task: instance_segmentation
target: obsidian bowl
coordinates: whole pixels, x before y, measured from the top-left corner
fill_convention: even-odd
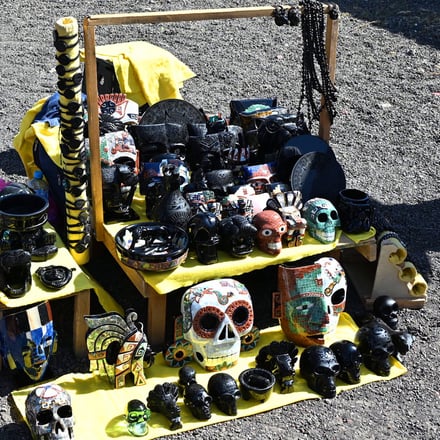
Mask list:
[[[36,194],[13,193],[0,198],[0,210],[1,228],[19,232],[30,231],[37,229],[43,226],[48,219],[48,210],[49,206],[47,201],[42,197]]]
[[[244,400],[248,400],[252,399],[261,402],[266,401],[270,396],[276,381],[275,376],[270,371],[260,368],[250,368],[243,371],[239,376],[240,389]]]

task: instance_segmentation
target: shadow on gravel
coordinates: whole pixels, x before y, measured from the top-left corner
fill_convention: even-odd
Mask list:
[[[10,150],[0,152],[0,166],[2,170],[7,175],[21,175],[26,176],[25,169],[19,155],[15,149],[8,149]]]
[[[430,45],[438,49],[440,48],[440,2],[428,0],[391,0],[387,1],[379,0],[336,0],[335,3],[339,6],[341,13],[349,13],[355,18],[369,22],[375,26],[389,30],[391,32],[400,34],[415,41],[419,44]]]

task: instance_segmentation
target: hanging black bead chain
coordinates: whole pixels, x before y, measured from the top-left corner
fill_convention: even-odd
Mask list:
[[[310,129],[314,120],[319,120],[320,114],[323,108],[327,110],[331,124],[336,114],[334,104],[337,100],[336,89],[330,78],[327,61],[324,38],[324,14],[321,2],[314,0],[303,0],[299,3],[303,6],[301,18],[301,26],[303,42],[302,67],[302,81],[300,99],[298,107],[300,113],[305,99],[307,108],[307,115]],[[316,101],[314,97],[314,91],[318,92],[320,96]],[[321,95],[324,97],[322,105],[320,100]],[[319,76],[318,74],[317,67],[319,68]]]

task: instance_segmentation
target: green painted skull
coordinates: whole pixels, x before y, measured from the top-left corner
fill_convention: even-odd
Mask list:
[[[340,226],[340,219],[337,211],[334,205],[329,200],[321,198],[312,198],[305,203],[303,209],[303,216],[307,223],[307,228],[309,235],[322,243],[330,243],[334,241],[336,236],[336,228]]]

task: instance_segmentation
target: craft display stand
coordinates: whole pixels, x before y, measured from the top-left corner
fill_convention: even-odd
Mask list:
[[[51,302],[55,300],[74,296],[73,317],[73,348],[75,355],[82,356],[87,354],[87,349],[85,339],[87,327],[83,316],[90,313],[90,293],[93,285],[88,277],[77,264],[57,233],[56,243],[58,250],[57,254],[44,262],[31,262],[32,287],[23,297],[14,299],[9,298],[2,292],[0,292],[0,318],[5,311],[13,311],[21,307],[27,307],[47,300]],[[58,290],[52,290],[45,288],[37,278],[36,272],[39,267],[44,267],[49,265],[59,265],[72,269],[72,278],[67,285]]]
[[[116,232],[125,225],[108,225],[104,223],[101,163],[99,144],[99,124],[96,47],[95,29],[99,26],[110,26],[175,22],[229,19],[241,19],[257,17],[271,17],[275,9],[271,6],[265,7],[254,7],[137,13],[101,15],[91,15],[83,21],[85,57],[86,89],[88,100],[88,113],[91,178],[91,195],[93,210],[94,228],[97,240],[104,244],[143,297],[148,299],[146,330],[150,341],[154,345],[160,345],[164,342],[166,327],[166,294],[171,291],[167,289],[161,290],[157,288],[162,280],[173,276],[176,280],[175,287],[181,287],[205,280],[202,267],[196,277],[188,267],[180,267],[170,272],[155,274],[135,270],[121,263],[116,252],[114,238]],[[215,266],[216,277],[231,277],[268,266],[301,259],[304,255],[304,248],[282,249],[280,256],[267,258],[257,254],[242,260],[235,260],[233,270],[221,260],[231,260],[226,256],[221,256],[220,261]],[[325,44],[330,77],[334,81],[335,76],[336,52],[338,33],[338,19],[330,19],[330,6],[323,4],[323,10],[326,15],[326,27]],[[376,248],[374,236],[360,242],[343,235],[334,244],[328,247],[328,251],[349,248],[357,248],[370,262],[376,258]],[[330,122],[328,113],[324,110],[321,114],[319,126],[319,136],[328,142],[330,135]],[[322,252],[322,246],[316,244],[316,252],[312,248],[308,250],[308,256]],[[142,207],[137,209],[141,216],[146,209]]]

